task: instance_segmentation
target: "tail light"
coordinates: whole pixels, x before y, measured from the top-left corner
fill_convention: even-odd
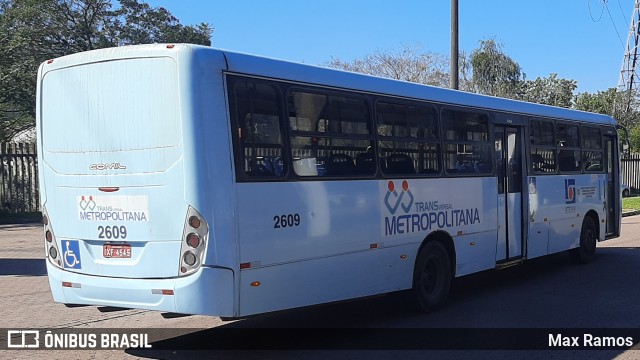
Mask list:
[[[196,272],[201,266],[203,261],[208,238],[208,224],[201,214],[193,208],[189,206],[184,225],[181,248],[180,255],[180,264],[179,275],[184,276]]]
[[[52,264],[57,267],[62,268],[62,262],[55,235],[53,230],[51,221],[49,217],[45,205],[43,208],[43,219],[42,221],[44,225],[45,255]]]

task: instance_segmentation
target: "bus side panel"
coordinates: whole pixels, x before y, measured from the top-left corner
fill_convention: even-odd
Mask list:
[[[346,181],[311,181],[268,183],[242,183],[237,185],[240,258],[243,269],[240,274],[240,314],[246,314],[382,293],[411,287],[415,257],[422,241],[435,231],[442,231],[452,235],[456,249],[456,275],[463,275],[495,267],[497,224],[496,182],[494,178],[462,178],[458,179],[413,179]],[[302,296],[297,293],[312,285],[314,296]],[[442,187],[466,190],[443,192]],[[253,289],[250,283],[260,282],[259,290]],[[469,197],[467,191],[479,195]],[[260,291],[260,297],[253,296]]]
[[[411,274],[419,244],[410,244],[391,248],[373,249],[367,251],[322,258],[254,269],[242,270],[241,275],[240,302],[241,316],[293,308],[367,296],[411,288],[412,282]],[[260,286],[255,286],[255,282],[260,282]]]
[[[588,175],[577,174],[575,175],[551,176],[537,176],[529,179],[529,193],[530,201],[529,218],[530,234],[528,258],[555,253],[578,247],[583,219],[588,211],[593,210],[597,213],[600,226],[600,238],[602,239],[604,227],[601,221],[605,218],[604,207],[604,192],[601,188],[606,176],[598,174]],[[547,241],[546,252],[543,251]]]

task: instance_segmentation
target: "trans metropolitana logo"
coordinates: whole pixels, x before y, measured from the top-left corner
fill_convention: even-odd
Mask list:
[[[392,180],[387,183],[383,198],[384,208],[389,212],[383,215],[383,235],[386,236],[406,234],[430,231],[438,229],[448,229],[481,223],[478,207],[457,207],[450,203],[441,201],[442,193],[434,194],[429,194],[427,189],[413,188],[408,180],[402,180],[398,189],[396,182]],[[435,199],[426,197],[438,195]]]

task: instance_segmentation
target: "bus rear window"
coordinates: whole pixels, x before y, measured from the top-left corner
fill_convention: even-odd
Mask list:
[[[42,121],[43,131],[49,135],[43,142],[44,150],[50,153],[78,153],[144,150],[177,146],[180,142],[181,136],[178,76],[176,66],[171,58],[135,58],[126,60],[92,63],[59,69],[46,73],[42,81],[43,92],[47,92],[42,101]]]

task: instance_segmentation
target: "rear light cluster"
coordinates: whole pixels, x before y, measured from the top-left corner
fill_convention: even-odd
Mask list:
[[[189,207],[185,221],[182,239],[180,255],[180,263],[179,276],[188,275],[198,270],[202,264],[205,252],[209,230],[208,225],[200,213],[191,207]]]
[[[43,207],[43,217],[42,221],[44,226],[45,252],[46,256],[52,264],[58,267],[62,268],[62,264],[61,255],[57,245],[57,242],[53,231],[51,222],[47,212],[46,207]]]

